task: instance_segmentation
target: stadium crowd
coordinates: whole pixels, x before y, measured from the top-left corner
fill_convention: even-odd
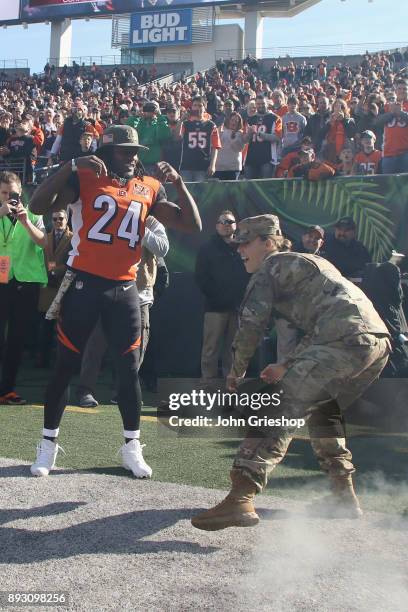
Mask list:
[[[18,79],[0,90],[0,164],[15,166],[23,160],[24,180],[33,181],[33,170],[86,153],[96,148],[97,138],[112,123],[130,124],[137,129],[141,143],[151,148],[142,155],[142,161],[151,171],[160,159],[167,160],[189,180],[202,180],[205,176],[232,180],[238,178],[306,177],[312,180],[340,175],[408,172],[408,82],[406,76],[406,55],[399,53],[366,55],[357,67],[339,63],[331,67],[325,59],[312,63],[291,61],[282,66],[276,61],[265,75],[256,59],[249,57],[242,63],[219,60],[215,68],[168,85],[154,80],[156,70],[116,68],[109,72],[95,65],[88,67],[77,65],[57,70],[47,64],[42,75]]]
[[[12,251],[11,240],[21,240],[19,254],[13,252],[14,259],[25,257],[23,264],[5,272],[11,282],[2,286],[0,344],[3,351],[3,372],[0,387],[0,403],[23,403],[14,388],[24,342],[24,330],[30,322],[40,299],[40,312],[45,313],[63,277],[70,244],[70,231],[65,210],[54,211],[46,249],[46,270],[34,265],[34,247],[44,247],[46,230],[42,221],[23,210],[19,199],[24,183],[39,182],[53,167],[94,153],[105,129],[112,125],[132,126],[137,131],[140,145],[139,156],[147,174],[155,176],[158,162],[169,162],[186,181],[300,177],[310,180],[328,179],[332,176],[408,172],[408,58],[401,54],[379,53],[365,56],[360,65],[354,67],[344,64],[329,65],[325,59],[313,63],[275,62],[265,75],[257,59],[249,57],[242,63],[219,60],[215,68],[167,85],[156,79],[155,71],[116,68],[109,72],[94,65],[89,68],[77,65],[59,70],[47,64],[42,75],[17,79],[0,90],[0,213],[4,243],[1,257]],[[356,226],[352,219],[346,218],[337,223],[333,237],[326,237],[320,226],[310,227],[298,245],[290,247],[297,251],[323,254],[349,278],[362,276],[364,266],[371,261],[368,252],[356,239]],[[208,248],[207,260],[214,259],[216,249],[229,254],[228,237],[235,219],[231,211],[225,211],[216,227],[217,243]],[[397,342],[406,324],[399,317],[402,301],[400,272],[394,265],[392,315],[393,335]],[[38,365],[48,365],[53,326],[41,324]],[[219,340],[223,327],[205,346],[208,371],[217,371]],[[153,304],[153,286],[159,268],[166,269],[158,248],[159,259],[149,280],[147,305]],[[211,285],[211,297],[202,289],[207,302],[217,302],[216,279],[207,280]],[[88,399],[83,405],[92,405],[94,384],[81,384]],[[201,289],[209,269],[206,262],[197,278]],[[36,285],[36,291],[21,292],[21,285]],[[401,348],[403,369],[406,365],[406,348]],[[15,231],[16,221],[22,225],[21,231]],[[240,300],[234,297],[234,313]]]

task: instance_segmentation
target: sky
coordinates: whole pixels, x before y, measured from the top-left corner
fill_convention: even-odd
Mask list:
[[[312,45],[396,42],[407,42],[408,2],[404,0],[343,0],[324,0],[293,18],[287,19],[264,19],[263,48]],[[43,24],[34,24],[25,29],[21,26],[15,26],[0,30],[0,69],[2,59],[28,59],[32,72],[41,71],[49,55],[50,27]],[[84,56],[119,55],[120,51],[111,49],[111,20],[92,20],[88,22],[82,21],[73,21],[73,34],[72,57]],[[171,52],[176,53],[177,47],[172,47]],[[264,57],[268,56],[268,52],[264,52]]]

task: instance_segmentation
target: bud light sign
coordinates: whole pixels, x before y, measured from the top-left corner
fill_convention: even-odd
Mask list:
[[[175,11],[164,11],[137,13],[132,14],[131,20],[130,43],[131,48],[151,46],[151,47],[170,45],[190,44],[192,39],[192,9],[182,9]]]

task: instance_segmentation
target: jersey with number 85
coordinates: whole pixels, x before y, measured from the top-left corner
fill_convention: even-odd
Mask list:
[[[72,268],[110,279],[117,280],[135,280],[137,267],[141,257],[141,242],[145,232],[145,221],[156,199],[161,186],[160,182],[151,177],[144,177],[143,181],[136,178],[129,180],[125,186],[121,186],[118,180],[108,177],[97,178],[93,171],[86,169],[78,169],[79,189],[79,199],[71,205],[73,238],[71,242],[72,246],[67,263]]]

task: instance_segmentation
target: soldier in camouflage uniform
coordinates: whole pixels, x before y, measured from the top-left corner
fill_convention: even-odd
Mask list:
[[[239,223],[236,241],[247,271],[253,274],[241,305],[239,328],[233,343],[233,365],[227,380],[227,388],[234,392],[244,376],[249,362],[259,343],[274,311],[304,333],[304,337],[284,363],[267,365],[260,377],[269,384],[280,383],[281,399],[278,413],[288,419],[305,417],[316,418],[316,408],[335,413],[350,406],[380,374],[387,361],[390,348],[389,335],[386,327],[369,300],[354,284],[344,278],[332,264],[316,255],[279,252],[283,240],[278,217],[269,214],[245,219]],[[269,474],[285,455],[295,430],[288,427],[263,428],[258,437],[247,437],[240,446],[231,471],[232,488],[226,499],[215,507],[193,518],[191,523],[199,529],[216,530],[231,526],[249,526],[260,522],[254,507],[254,496],[264,488]],[[312,440],[322,468],[328,470],[333,484],[334,509],[343,510],[343,516],[358,517],[361,511],[353,489],[351,455],[343,443],[337,444],[327,437]]]

